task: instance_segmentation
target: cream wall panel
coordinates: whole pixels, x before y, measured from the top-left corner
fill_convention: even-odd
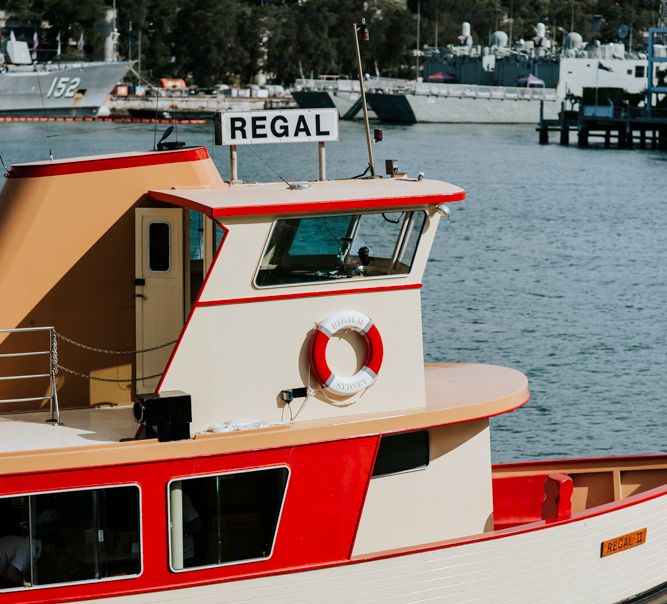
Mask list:
[[[371,480],[361,518],[353,553],[357,555],[476,534],[492,529],[492,503],[489,422],[485,420],[430,429],[430,462],[427,468],[396,474],[376,477]]]
[[[183,390],[193,396],[193,431],[200,430],[203,425],[232,419],[249,418],[275,422],[288,421],[290,417],[279,396],[281,390],[310,384],[316,390],[319,386],[310,375],[309,346],[315,324],[338,310],[349,309],[360,311],[373,319],[383,338],[385,354],[377,382],[364,393],[342,400],[353,405],[339,406],[327,401],[327,394],[320,392],[308,398],[298,416],[299,420],[420,407],[425,406],[420,294],[418,290],[328,296],[278,301],[224,305],[196,308],[160,390]],[[342,373],[354,364],[363,362],[364,353],[352,359],[354,347],[340,341],[329,345],[328,360],[332,370]],[[291,407],[294,415],[300,410],[303,399],[295,399]],[[361,337],[355,334],[351,341],[362,342]],[[358,347],[358,352],[365,353],[365,347]]]

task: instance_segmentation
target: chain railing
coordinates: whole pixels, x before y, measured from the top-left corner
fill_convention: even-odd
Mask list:
[[[178,341],[175,340],[147,348],[134,350],[113,350],[90,346],[79,342],[57,332],[53,326],[41,327],[0,329],[0,333],[12,333],[49,332],[49,349],[33,351],[0,354],[0,359],[26,357],[49,356],[49,373],[24,374],[5,376],[0,376],[0,381],[11,381],[27,379],[49,378],[49,394],[44,396],[0,399],[0,405],[25,402],[50,401],[50,417],[47,422],[60,424],[60,417],[57,388],[56,377],[60,371],[90,381],[113,383],[126,383],[154,379],[161,376],[162,372],[147,376],[124,378],[104,378],[77,371],[60,364],[58,354],[58,339],[75,347],[91,352],[114,355],[133,355],[153,352],[173,345]]]
[[[130,350],[115,350],[99,348],[91,346],[78,342],[59,333],[54,330],[56,337],[61,340],[76,347],[89,351],[100,353],[116,355],[132,355],[146,353],[159,350],[175,344],[178,340],[173,340],[165,343],[144,349]]]
[[[56,364],[56,374],[58,370],[74,376],[92,381],[111,383],[121,383],[136,382],[158,378],[162,375],[162,372],[146,376],[131,378],[103,378],[77,371],[59,364],[57,360],[57,340],[61,340],[75,347],[91,352],[114,355],[132,355],[148,353],[168,347],[175,344],[178,340],[174,340],[148,348],[132,350],[114,350],[95,347],[81,343],[59,333],[54,329]]]

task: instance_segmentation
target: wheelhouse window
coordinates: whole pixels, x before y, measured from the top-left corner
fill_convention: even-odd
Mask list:
[[[140,511],[139,487],[131,485],[115,487],[53,492],[0,498],[0,590],[68,583],[85,582],[137,575],[141,572]]]
[[[411,269],[420,236],[424,227],[426,214],[421,211],[390,212],[282,219],[276,222],[258,270],[256,284],[261,287],[336,280],[357,277],[365,277],[407,274]]]
[[[429,434],[427,430],[422,430],[400,434],[382,436],[373,472],[373,477],[398,473],[425,467],[429,464]]]
[[[280,467],[234,473],[185,479],[172,481],[169,486],[170,560],[172,570],[177,571],[264,559],[271,556],[289,475],[288,468]]]

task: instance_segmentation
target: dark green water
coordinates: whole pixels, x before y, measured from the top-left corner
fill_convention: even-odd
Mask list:
[[[427,271],[423,296],[425,353],[429,360],[487,362],[517,367],[529,376],[533,398],[524,408],[492,420],[494,460],[667,452],[667,154],[663,152],[565,148],[554,145],[539,147],[533,127],[501,126],[421,125],[408,127],[385,127],[385,141],[376,146],[377,164],[383,166],[385,158],[398,159],[401,170],[447,180],[465,188],[469,198],[452,211],[452,220],[441,227]],[[56,158],[152,148],[154,132],[149,125],[57,124],[48,124],[49,142]],[[239,176],[247,180],[277,180],[277,173],[288,179],[316,178],[316,145],[268,145],[239,151]],[[44,124],[0,124],[0,152],[6,164],[47,158],[49,151]],[[329,178],[349,177],[362,172],[366,164],[362,126],[346,123],[341,125],[341,141],[327,146]],[[180,126],[177,135],[191,145],[207,144],[223,174],[227,176],[227,150],[213,147],[212,126]]]

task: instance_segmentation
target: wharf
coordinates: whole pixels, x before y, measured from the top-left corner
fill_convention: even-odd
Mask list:
[[[243,111],[292,108],[296,105],[291,95],[287,94],[280,96],[258,97],[232,97],[221,95],[200,94],[194,95],[172,94],[158,96],[126,97],[112,97],[109,103],[109,108],[113,116],[129,116],[135,118],[178,120],[188,119],[209,120],[217,113],[223,111]]]
[[[159,123],[202,124],[206,123],[207,119],[188,119],[177,117],[137,118],[126,115],[113,115],[109,116],[90,117],[62,116],[58,117],[52,116],[0,116],[0,123],[3,122],[105,122],[128,123]]]
[[[540,109],[540,121],[538,127],[540,144],[548,144],[550,131],[560,131],[560,145],[569,145],[570,131],[577,130],[578,146],[587,147],[591,137],[602,137],[605,147],[610,147],[614,138],[617,148],[632,149],[637,142],[640,149],[649,146],[654,149],[667,150],[667,70],[657,68],[667,63],[667,58],[664,54],[664,44],[667,39],[667,27],[649,28],[647,53],[648,59],[645,103],[643,107],[637,107],[629,103],[627,98],[618,102],[603,92],[602,97],[606,97],[605,103],[598,93],[606,90],[595,87],[593,98],[586,99],[586,95],[580,100],[578,111],[566,111],[563,101],[558,120],[544,119],[544,104]],[[597,69],[604,69],[601,63]]]
[[[547,119],[541,118],[538,126],[539,144],[549,144],[549,132],[560,132],[559,143],[566,146],[570,144],[570,132],[577,132],[577,146],[588,147],[591,138],[601,138],[605,147],[610,148],[614,142],[618,149],[631,149],[636,145],[642,149],[649,147],[655,149],[667,150],[667,110],[654,109],[650,112],[645,108],[580,105],[579,111],[565,110],[563,103],[558,119]]]

